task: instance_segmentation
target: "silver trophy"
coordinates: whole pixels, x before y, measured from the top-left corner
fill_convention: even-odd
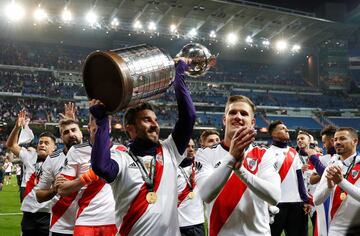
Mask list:
[[[85,89],[89,99],[98,99],[103,102],[108,113],[111,114],[142,102],[157,98],[169,88],[175,78],[175,62],[166,52],[156,47],[144,44],[126,48],[118,49],[107,51],[96,51],[92,53],[86,58],[83,69],[83,81]],[[211,66],[215,65],[216,59],[207,48],[199,44],[193,43],[185,45],[176,57],[182,57],[191,59],[187,73],[189,76],[196,77],[204,75]]]

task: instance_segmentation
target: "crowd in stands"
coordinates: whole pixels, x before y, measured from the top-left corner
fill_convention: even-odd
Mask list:
[[[52,44],[37,43],[31,42],[13,42],[9,40],[1,40],[0,45],[2,49],[0,52],[0,64],[7,65],[18,65],[31,67],[44,68],[63,70],[68,70],[79,71],[83,62],[86,57],[93,49],[84,48],[67,46],[65,47],[60,44],[56,45]]]
[[[68,70],[78,73],[86,56],[93,49],[68,46],[39,43],[11,42],[4,39],[0,44],[3,49],[0,53],[0,102],[0,121],[7,122],[13,122],[19,109],[25,108],[29,111],[32,120],[38,122],[57,122],[58,108],[61,108],[64,101],[73,101],[80,96],[86,101],[86,93],[80,80],[73,81],[61,78],[58,71]],[[228,96],[240,93],[249,97],[259,106],[304,107],[328,109],[357,108],[360,101],[360,97],[351,97],[342,92],[334,92],[322,91],[311,95],[303,93],[282,91],[281,93],[265,89],[261,90],[251,89],[244,90],[241,84],[263,84],[289,86],[289,91],[295,87],[312,87],[302,78],[301,65],[269,65],[258,63],[236,63],[227,61],[220,64],[206,75],[199,78],[189,78],[187,81],[192,97],[200,112],[197,124],[205,126],[221,126],[221,122],[215,113],[209,112],[208,107],[218,107],[225,103]],[[174,107],[164,106],[159,106],[159,118],[163,124],[171,126],[175,118]],[[175,102],[173,92],[171,88],[161,98],[156,101],[160,104],[171,101]],[[79,116],[83,121],[87,120],[87,110],[78,108]]]

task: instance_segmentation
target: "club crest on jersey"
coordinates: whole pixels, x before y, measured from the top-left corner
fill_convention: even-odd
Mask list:
[[[247,157],[246,160],[249,170],[253,172],[254,171],[256,170],[258,164],[257,160],[252,159],[251,157]]]
[[[156,156],[156,161],[160,163],[159,164],[163,165],[163,156],[158,154]]]
[[[352,170],[352,178],[355,179],[357,178],[359,174],[359,170]]]

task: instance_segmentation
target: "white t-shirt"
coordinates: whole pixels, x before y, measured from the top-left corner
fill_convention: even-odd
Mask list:
[[[148,204],[146,210],[132,226],[124,225],[131,228],[128,235],[180,235],[177,210],[177,167],[181,162],[183,158],[178,152],[171,134],[167,139],[161,142],[163,157],[157,154],[157,164],[162,162],[163,170],[159,186],[156,192],[157,196],[157,201],[153,204]],[[138,166],[127,152],[120,151],[116,150],[111,152],[111,157],[119,164],[119,172],[117,177],[111,184],[116,202],[116,222],[121,231],[123,222],[126,217],[133,218],[134,216],[129,212],[131,205],[142,187],[144,187],[144,181]],[[154,157],[147,156],[143,157],[139,157],[147,166],[145,159],[149,160]],[[142,201],[146,201],[144,198]]]
[[[65,234],[72,234],[75,222],[75,218],[78,206],[76,200],[77,192],[66,197],[61,197],[57,195],[52,199],[53,205],[51,209],[50,231],[53,232]],[[67,159],[63,151],[60,150],[47,157],[45,161],[42,166],[43,173],[40,179],[38,186],[39,189],[50,189],[54,182],[57,176],[67,164]]]
[[[360,164],[355,164],[354,168],[348,173],[352,178],[356,180],[354,184],[352,184],[344,178],[338,186],[348,193],[345,199],[342,201],[337,209],[336,208],[334,203],[339,202],[339,195],[336,195],[336,184],[334,188],[328,188],[327,179],[325,174],[323,174],[314,195],[314,200],[316,205],[320,205],[330,196],[329,216],[328,214],[330,223],[329,228],[329,236],[338,236],[346,234],[347,230],[350,225],[353,218],[356,214],[360,206]],[[342,172],[344,175],[347,171],[352,161],[356,154],[346,159],[344,162],[340,161],[339,156],[335,154],[332,158],[329,164],[324,173],[326,173],[327,169],[332,166],[336,165],[342,167]],[[360,163],[360,156],[356,156],[356,160],[355,163]],[[350,191],[352,191],[353,195],[349,194]]]
[[[269,222],[268,203],[260,198],[250,187],[245,185],[245,190],[241,196],[240,200],[232,197],[240,192],[240,185],[244,186],[244,182],[232,172],[232,174],[222,188],[219,193],[209,204],[205,203],[210,236],[212,231],[220,235],[228,236],[243,235],[257,235],[262,236],[271,234]],[[280,200],[280,178],[275,168],[275,158],[263,148],[250,146],[246,152],[243,166],[239,169],[247,175],[250,180],[250,184],[257,185],[256,183],[262,182],[262,186],[268,185],[267,192],[277,192],[279,196],[277,196]],[[233,159],[227,150],[220,144],[212,148],[198,149],[196,157],[196,164],[199,171],[196,178],[197,183],[201,191],[217,168],[223,167],[224,163],[228,163],[229,157]],[[250,170],[244,170],[245,162]],[[225,197],[224,192],[225,189],[229,190]],[[254,160],[251,156],[258,156]],[[255,175],[249,172],[253,172],[257,171]],[[226,210],[228,215],[224,217]],[[260,162],[258,158],[262,158]],[[225,223],[220,223],[222,221]]]
[[[88,185],[83,187],[79,192],[78,201],[78,208],[75,225],[90,226],[110,225],[115,224],[115,204],[110,185],[106,184],[104,180],[100,179]],[[67,165],[62,169],[61,174],[69,178],[77,178],[88,171],[91,167],[91,146],[88,144],[79,144],[71,147],[67,154]]]
[[[178,206],[179,226],[182,227],[201,224],[204,223],[204,209],[202,200],[198,191],[196,183],[193,189],[193,196],[192,200],[188,195],[182,200]],[[192,175],[193,169],[193,165],[191,165],[183,168],[184,174],[179,167],[177,173],[177,179],[178,193],[179,197],[182,193],[189,193],[189,187],[186,178],[188,178]],[[184,173],[186,176],[185,178]]]
[[[36,151],[29,151],[23,147],[22,147],[19,154],[19,158],[23,161],[23,171],[24,171],[22,183],[22,187],[26,187],[25,188],[24,198],[21,206],[21,210],[27,212],[35,213],[36,212],[49,212],[51,205],[51,201],[48,201],[41,203],[38,202],[36,196],[36,191],[38,187],[38,183],[41,176],[43,172],[42,169],[43,162],[37,162],[38,157]]]
[[[291,166],[288,171],[287,174],[281,183],[281,198],[280,203],[293,202],[302,202],[299,192],[298,187],[298,181],[296,171],[301,169],[302,164],[297,155],[296,156],[297,152],[295,151],[293,157],[292,155],[293,160]],[[280,170],[289,151],[290,147],[282,148],[277,147],[273,145],[267,150],[272,156],[276,158],[276,168],[278,172]]]
[[[8,162],[4,164],[5,172],[6,173],[11,173],[12,171],[12,165],[13,167],[12,162]]]

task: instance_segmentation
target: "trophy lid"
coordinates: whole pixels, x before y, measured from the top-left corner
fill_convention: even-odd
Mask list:
[[[189,68],[187,72],[189,76],[194,77],[198,77],[204,75],[211,67],[215,65],[216,61],[216,57],[212,55],[208,48],[200,44],[196,43],[191,43],[186,45],[181,49],[181,51],[175,56],[178,57],[183,57],[191,59],[191,64],[190,62]]]

